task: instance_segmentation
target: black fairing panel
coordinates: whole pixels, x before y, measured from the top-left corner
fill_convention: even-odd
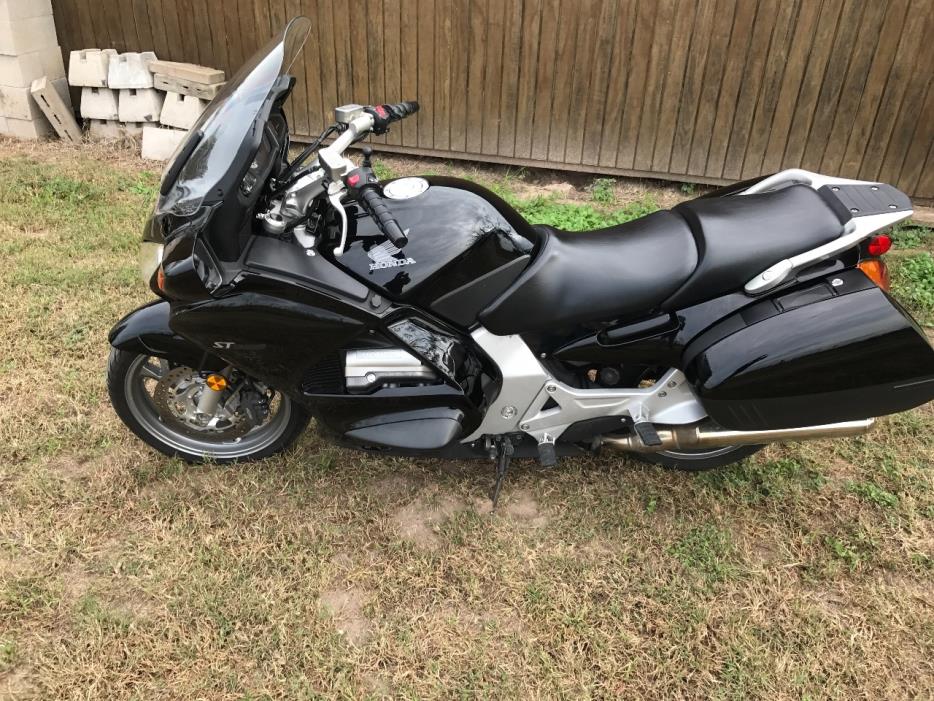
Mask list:
[[[681,287],[664,302],[663,308],[668,311],[684,308],[725,292],[740,289],[748,281],[778,261],[817,247],[840,236],[848,216],[836,209],[815,190],[805,185],[793,185],[778,191],[749,195],[697,199],[677,205],[674,210],[688,222],[696,240],[699,256],[697,268]]]
[[[678,289],[692,273],[697,263],[697,250],[692,233],[682,217],[666,210],[618,226],[587,232],[565,232],[551,229],[534,261],[503,295],[480,314],[484,327],[497,334],[524,333],[571,326],[591,321],[608,321],[623,317],[645,315]]]
[[[439,298],[477,279],[527,256],[535,249],[538,233],[495,195],[469,182],[448,178],[428,178],[430,186],[425,192],[410,199],[389,201],[390,211],[403,229],[408,231],[409,242],[401,252],[391,246],[370,217],[357,207],[348,207],[349,224],[347,249],[341,257],[333,259],[335,264],[368,286],[393,300],[429,307]],[[477,309],[460,310],[459,318],[476,319]],[[518,276],[523,266],[511,266],[512,276]]]
[[[694,340],[685,351],[686,374],[711,418],[725,428],[740,430],[774,429],[861,419],[909,410],[934,398],[934,351],[914,321],[878,287],[856,284],[862,288],[849,294],[810,292],[810,299],[801,298],[771,307],[751,308],[730,316]]]

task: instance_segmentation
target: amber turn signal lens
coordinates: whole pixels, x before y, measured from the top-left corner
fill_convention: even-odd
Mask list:
[[[225,389],[227,385],[227,379],[221,375],[215,374],[210,374],[205,381],[206,385],[213,391],[221,391]]]
[[[868,259],[860,262],[858,266],[861,271],[882,289],[888,291],[890,288],[890,279],[886,264],[880,259]]]

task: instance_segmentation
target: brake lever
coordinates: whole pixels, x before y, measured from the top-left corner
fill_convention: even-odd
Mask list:
[[[334,249],[333,253],[336,257],[340,257],[344,254],[347,241],[348,227],[348,221],[346,212],[341,202],[342,197],[346,194],[346,190],[340,181],[332,181],[328,187],[328,199],[331,206],[337,210],[341,220],[341,238],[340,245]]]

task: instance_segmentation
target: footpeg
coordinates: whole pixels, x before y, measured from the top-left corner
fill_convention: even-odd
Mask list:
[[[641,441],[645,446],[652,447],[661,447],[663,443],[653,423],[646,421],[641,421],[633,424],[633,428]]]
[[[557,462],[557,458],[555,444],[549,435],[544,440],[538,444],[538,455],[539,461],[542,466],[547,468],[554,467]]]

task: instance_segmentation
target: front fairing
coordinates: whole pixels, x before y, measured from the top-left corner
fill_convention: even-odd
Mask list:
[[[301,17],[294,20],[276,37],[244,65],[211,103],[182,142],[164,172],[159,197],[144,231],[144,256],[151,267],[155,250],[162,250],[167,263],[172,240],[176,238],[200,238],[209,250],[211,259],[237,260],[242,236],[249,231],[249,215],[266,182],[284,156],[288,143],[287,130],[278,105],[287,97],[293,82],[286,74],[301,50],[310,29],[310,20]],[[217,229],[208,236],[201,236],[210,227]]]

